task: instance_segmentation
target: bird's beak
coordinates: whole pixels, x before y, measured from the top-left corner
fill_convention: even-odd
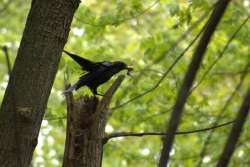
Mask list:
[[[129,66],[125,69],[127,69],[127,75],[131,76],[131,71],[133,71],[133,67],[131,66]]]

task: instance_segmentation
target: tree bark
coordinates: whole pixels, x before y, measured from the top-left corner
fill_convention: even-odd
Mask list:
[[[171,150],[175,135],[176,132],[181,119],[181,118],[186,101],[189,95],[190,89],[194,80],[203,58],[209,42],[218,24],[224,13],[224,12],[230,1],[231,0],[220,0],[216,5],[214,10],[205,28],[205,30],[203,34],[195,51],[191,62],[188,68],[188,70],[184,78],[184,80],[178,93],[177,99],[174,106],[173,111],[171,115],[170,121],[167,127],[166,128],[166,136],[163,142],[163,148],[161,152],[161,155],[159,163],[159,167],[167,167],[167,166],[169,159],[169,154]]]
[[[97,97],[93,97],[83,96],[76,100],[75,101],[71,93],[66,95],[67,107],[67,130],[65,146],[64,158],[63,163],[63,167],[100,167],[102,162],[103,146],[105,143],[105,126],[107,121],[108,109],[111,99],[113,95],[121,83],[125,76],[120,76],[111,87],[100,101]]]
[[[26,24],[22,39],[6,91],[4,97],[1,107],[0,118],[0,165],[6,167],[28,167],[31,161],[33,152],[36,145],[40,127],[54,79],[57,71],[62,50],[67,40],[68,35],[74,12],[78,7],[80,0],[33,0]]]

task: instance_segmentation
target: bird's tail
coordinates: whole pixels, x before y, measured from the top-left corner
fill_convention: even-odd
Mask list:
[[[73,54],[65,50],[63,50],[63,52],[69,55],[71,55]]]

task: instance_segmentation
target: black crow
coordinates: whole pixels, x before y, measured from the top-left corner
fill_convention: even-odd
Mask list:
[[[130,72],[134,69],[131,67],[127,66],[124,62],[120,61],[110,62],[106,61],[100,62],[93,62],[91,61],[74,54],[70,53],[67,51],[63,50],[63,52],[64,52],[68,55],[76,62],[81,66],[82,70],[87,71],[87,73],[79,78],[80,79],[63,93],[66,93],[71,92],[80,88],[81,87],[86,85],[86,86],[90,88],[90,89],[94,95],[103,95],[96,92],[98,87],[99,86],[107,81],[114,75],[122,70],[127,70],[127,74],[130,75]]]

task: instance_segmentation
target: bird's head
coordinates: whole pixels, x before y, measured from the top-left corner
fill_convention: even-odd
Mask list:
[[[113,61],[113,66],[117,68],[116,69],[120,71],[123,70],[127,70],[127,75],[131,75],[131,71],[133,71],[133,68],[130,66],[129,66],[123,62],[121,61],[115,61],[114,63]]]

